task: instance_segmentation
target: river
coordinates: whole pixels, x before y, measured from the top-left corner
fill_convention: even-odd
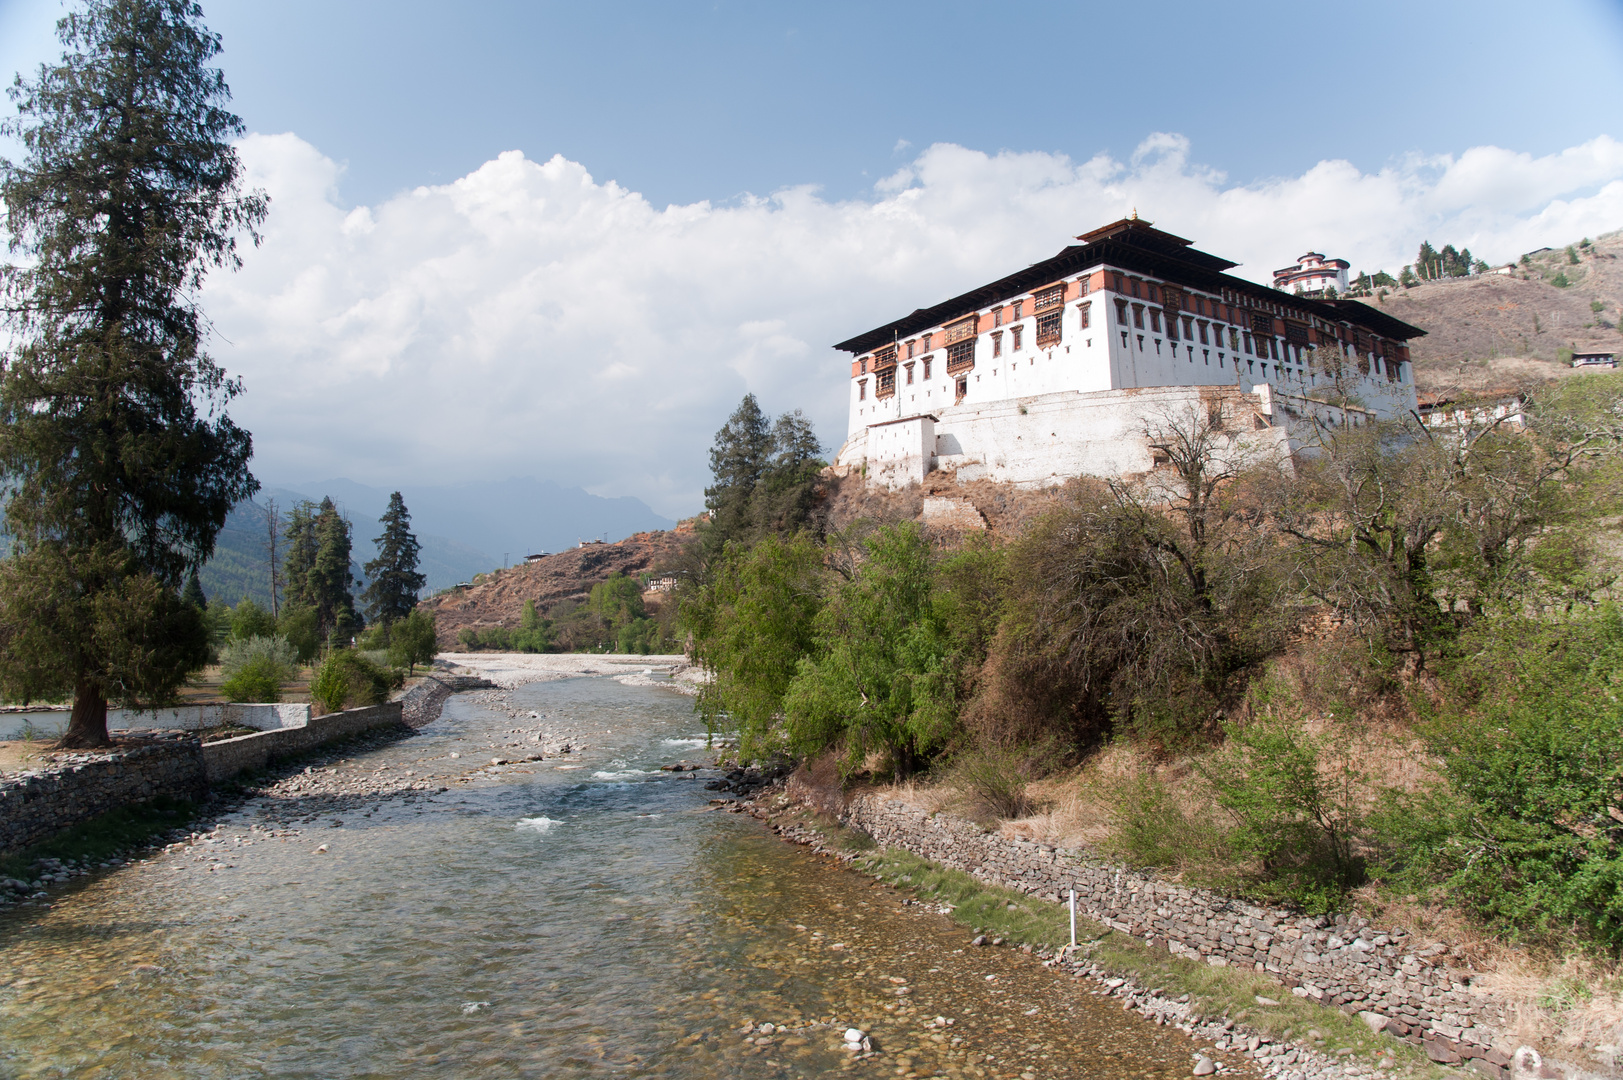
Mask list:
[[[0,915],[0,1077],[223,1078],[911,1076],[1145,1078],[1189,1076],[1194,1044],[1174,1029],[1156,1027],[1014,950],[969,948],[967,930],[858,874],[778,840],[747,816],[713,812],[699,780],[657,766],[702,752],[690,700],[657,688],[584,678],[524,685],[506,695],[511,705],[461,694],[423,732],[332,766],[443,777],[445,791],[377,799],[336,817],[315,817],[294,800],[251,799],[216,818],[208,841],[154,855]],[[576,739],[569,759],[470,769],[526,738],[528,710]],[[857,1060],[840,1042],[848,1025],[870,1032],[879,1053]]]

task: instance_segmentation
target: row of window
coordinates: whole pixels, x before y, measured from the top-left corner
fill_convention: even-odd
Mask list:
[[[1218,347],[1223,347],[1223,326],[1213,324],[1227,322],[1243,327],[1248,321],[1259,336],[1273,334],[1273,317],[1297,316],[1309,319],[1321,332],[1342,337],[1346,331],[1276,303],[1255,297],[1242,297],[1232,289],[1221,289],[1222,300],[1137,278],[1120,271],[1106,270],[1107,279],[1114,287],[1119,324],[1127,326],[1130,305],[1134,327],[1144,330],[1146,313],[1153,333],[1161,333],[1164,306],[1168,338],[1177,342],[1181,318],[1183,340],[1209,344],[1213,333]],[[1062,340],[1065,282],[1036,291],[1031,297],[1032,312],[1036,317],[1036,348],[1047,348]],[[949,349],[949,365],[969,363],[981,315],[971,314],[943,327],[941,344]],[[998,330],[1005,326],[1005,311],[1009,312],[1010,351],[1020,351],[1023,328],[1017,325],[1025,316],[1025,298],[992,308],[993,357],[1003,354]],[[932,351],[934,331],[901,344],[908,359]],[[897,360],[897,344],[874,351],[873,364],[876,370]],[[1352,331],[1360,352],[1380,352],[1364,330]],[[1292,343],[1307,344],[1306,329],[1291,324],[1286,330]],[[1076,279],[1082,296],[1090,293],[1091,274]],[[1230,349],[1240,351],[1239,330],[1229,326]],[[1088,303],[1080,305],[1082,329],[1089,326]],[[1131,296],[1163,307],[1130,304],[1126,297]],[[859,364],[861,373],[869,371],[866,357]]]

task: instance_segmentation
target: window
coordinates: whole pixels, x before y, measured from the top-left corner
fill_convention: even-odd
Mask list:
[[[977,331],[978,317],[971,315],[948,326],[945,331],[943,344],[950,348],[966,339],[973,339]]]
[[[1003,323],[1003,308],[999,307],[993,311],[993,327],[1001,327]]]
[[[859,369],[861,374],[867,374],[868,370],[868,358],[865,357],[860,360]]]
[[[1115,302],[1118,314],[1118,323],[1123,326],[1127,326],[1128,320],[1127,311],[1128,305],[1126,300],[1117,298]]]
[[[931,346],[932,334],[928,333],[921,336],[921,351],[926,352],[931,352]]]
[[[1091,281],[1090,276],[1084,276],[1078,279],[1079,292],[1079,296],[1086,296],[1090,294]]]
[[[967,369],[973,367],[975,339],[970,339],[957,341],[947,347],[947,364],[949,373]]]
[[[995,358],[1002,356],[1002,331],[993,331],[990,335],[992,342],[992,357]]]
[[[1034,313],[1040,313],[1062,305],[1064,301],[1064,285],[1060,284],[1045,288],[1034,294]]]
[[[1024,300],[1015,300],[1012,305],[1012,320],[1017,321],[1023,318],[1023,310]]]
[[[1022,344],[1023,326],[1017,325],[1011,328],[1011,351],[1018,352],[1022,350]]]
[[[914,366],[911,362],[905,365],[906,375],[906,384],[911,386],[914,382]]]
[[[1198,325],[1199,338],[1203,345],[1209,344],[1208,333],[1208,323],[1202,320]]]
[[[923,366],[922,377],[925,381],[929,381],[931,377],[932,359],[929,355],[923,359]]]
[[[1152,332],[1160,333],[1161,329],[1161,324],[1160,317],[1161,313],[1159,308],[1150,309],[1151,328]]]
[[[875,372],[887,365],[895,365],[897,354],[897,346],[893,344],[875,351],[874,356],[874,365]]]
[[[906,357],[911,360],[915,354],[915,341],[910,340],[906,344]]]
[[[1062,335],[1063,307],[1039,314],[1036,321],[1036,344],[1039,349],[1047,347],[1060,342]]]
[[[1078,305],[1079,317],[1079,325],[1081,329],[1088,329],[1090,326],[1090,314],[1091,302],[1086,302]]]
[[[895,390],[895,369],[893,368],[877,375],[876,380],[876,398],[885,398],[894,396]]]
[[[1185,339],[1192,340],[1194,336],[1193,325],[1193,318],[1187,315],[1183,317],[1183,326]]]
[[[955,404],[962,401],[967,393],[967,378],[960,378],[956,380],[955,389]]]
[[[866,379],[858,379],[859,393],[859,401],[865,400],[866,396]]]

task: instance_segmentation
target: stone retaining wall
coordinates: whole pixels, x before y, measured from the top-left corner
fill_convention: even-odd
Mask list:
[[[383,727],[402,725],[402,705],[399,701],[312,718],[302,726],[278,728],[204,744],[189,736],[105,754],[77,754],[60,757],[51,767],[0,779],[0,853],[17,850],[107,811],[164,796],[196,800],[206,796],[209,787],[249,770],[261,768],[273,760],[303,753],[326,743]]]
[[[0,852],[17,850],[107,811],[164,796],[196,800],[206,793],[202,750],[196,739],[183,739],[104,754],[74,755],[48,769],[0,779]]]
[[[402,703],[397,701],[376,706],[353,709],[311,718],[305,726],[272,730],[206,743],[201,748],[206,784],[214,785],[246,771],[262,768],[272,760],[302,753],[325,743],[382,727],[402,724]]]
[[[990,883],[1060,902],[1075,888],[1079,913],[1178,955],[1217,966],[1243,966],[1269,974],[1296,995],[1354,1014],[1424,1047],[1433,1061],[1469,1064],[1489,1076],[1508,1076],[1511,1047],[1497,1038],[1507,1022],[1503,1009],[1471,984],[1471,975],[1449,966],[1450,951],[1444,943],[1422,941],[1396,928],[1381,930],[1358,916],[1310,917],[1177,885],[1102,860],[1088,852],[1005,838],[971,823],[914,809],[897,800],[869,794],[853,798],[842,815],[843,823],[866,832],[882,845],[902,848]]]

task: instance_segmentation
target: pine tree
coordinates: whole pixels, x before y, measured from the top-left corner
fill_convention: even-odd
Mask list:
[[[27,152],[22,164],[0,161],[0,200],[4,200],[10,252],[23,258],[0,269],[6,344],[0,375],[0,478],[8,492],[5,516],[11,555],[0,564],[0,691],[19,700],[72,692],[74,704],[63,746],[104,745],[108,698],[127,703],[167,699],[207,657],[202,615],[179,595],[186,576],[209,558],[229,510],[259,487],[248,470],[252,438],[225,414],[240,387],[202,351],[204,321],[196,296],[209,269],[237,266],[236,235],[254,238],[268,206],[263,193],[241,191],[239,159],[227,140],[243,132],[221,72],[207,64],[221,49],[190,0],[89,0],[58,23],[64,58],[14,88],[17,114],[4,128]]]
[[[398,490],[391,495],[389,505],[381,520],[384,527],[383,535],[376,538],[378,556],[363,567],[369,583],[363,595],[370,618],[386,627],[410,614],[417,602],[418,594],[426,582],[425,576],[418,572],[420,548],[418,541],[409,529],[410,515]]]
[[[283,557],[284,602],[287,608],[313,608],[317,602],[308,593],[308,577],[316,559],[318,548],[316,525],[319,506],[305,499],[297,504],[289,511],[283,537],[286,545]]]
[[[182,597],[183,601],[201,611],[207,610],[208,604],[205,593],[202,588],[198,571],[193,569],[188,578]]]
[[[351,589],[354,580],[351,565],[352,542],[349,523],[338,511],[330,498],[324,498],[313,523],[316,546],[314,558],[305,573],[304,600],[316,609],[318,630],[324,637],[354,629],[358,626]]]

